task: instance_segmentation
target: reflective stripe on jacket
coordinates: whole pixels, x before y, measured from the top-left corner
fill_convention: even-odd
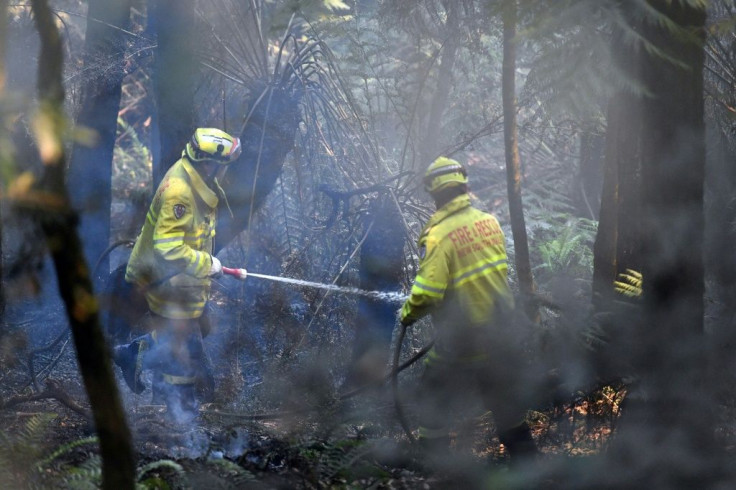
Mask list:
[[[209,295],[210,283],[208,276],[211,266],[216,220],[217,195],[205,183],[187,158],[183,157],[174,164],[165,175],[154,196],[140,234],[137,239],[126,270],[126,280],[137,284],[143,288],[150,309],[155,313],[168,318],[180,319],[195,318],[201,316]]]
[[[471,206],[470,197],[466,194],[457,197],[435,212],[421,232],[418,243],[420,258],[419,269],[409,297],[401,309],[401,322],[409,324],[431,313],[437,332],[437,345],[453,331],[475,326],[492,324],[499,309],[507,310],[513,307],[513,297],[507,282],[507,259],[504,235],[496,218]]]

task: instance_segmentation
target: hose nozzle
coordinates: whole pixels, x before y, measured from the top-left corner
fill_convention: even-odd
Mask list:
[[[236,268],[222,267],[223,274],[230,275],[240,280],[245,280],[247,276],[247,270],[244,268]]]

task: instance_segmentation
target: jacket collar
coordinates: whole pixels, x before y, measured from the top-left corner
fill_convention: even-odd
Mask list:
[[[218,198],[215,192],[209,188],[201,177],[199,173],[193,166],[186,157],[181,159],[182,166],[189,177],[192,187],[205,203],[211,208],[216,208],[218,204]]]
[[[437,210],[431,217],[425,227],[427,229],[438,224],[440,222],[451,215],[461,210],[471,206],[470,198],[469,194],[466,193],[456,197]]]

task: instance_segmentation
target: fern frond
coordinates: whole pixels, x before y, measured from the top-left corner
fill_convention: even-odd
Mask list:
[[[319,458],[319,472],[321,481],[325,482],[329,482],[341,476],[353,466],[355,462],[365,455],[365,451],[360,450],[364,445],[362,441],[338,441],[335,443],[327,443]]]
[[[41,470],[55,459],[64,454],[78,447],[89,444],[96,444],[100,441],[95,435],[90,437],[84,438],[66,443],[58,448],[47,457],[41,461],[37,463],[37,469]]]
[[[211,459],[206,462],[218,468],[218,470],[226,472],[228,475],[228,480],[230,481],[234,488],[243,488],[247,486],[249,482],[251,482],[256,479],[254,474],[235,463],[222,457],[221,459]]]
[[[641,297],[643,293],[643,277],[641,273],[627,268],[624,273],[619,274],[619,280],[614,281],[614,290],[618,293],[628,297]]]
[[[167,459],[163,459],[145,465],[137,470],[137,476],[140,481],[147,473],[153,471],[163,469],[167,469],[172,471],[179,476],[184,476],[184,468],[179,464],[172,460]]]
[[[16,442],[17,444],[26,445],[38,445],[44,438],[44,430],[48,427],[49,423],[57,417],[57,414],[51,413],[43,413],[32,416],[22,430],[20,438]]]
[[[101,457],[98,455],[92,455],[80,465],[69,469],[68,473],[64,481],[66,487],[75,490],[94,490],[100,487],[102,479],[102,468]]]

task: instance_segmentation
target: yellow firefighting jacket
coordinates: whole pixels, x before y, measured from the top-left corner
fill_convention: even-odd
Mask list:
[[[155,194],[140,234],[136,241],[126,271],[126,280],[143,288],[150,310],[167,318],[181,319],[196,318],[201,316],[209,295],[210,281],[208,276],[212,263],[212,253],[214,241],[218,197],[205,183],[186,157],[182,156],[169,170],[164,177]]]
[[[452,339],[465,339],[466,343],[469,337],[456,334],[461,330],[490,325],[498,320],[497,313],[501,310],[507,311],[513,307],[513,296],[507,282],[507,260],[504,235],[496,218],[471,206],[469,195],[465,194],[457,197],[435,212],[423,229],[418,240],[420,264],[409,298],[402,307],[400,317],[402,324],[410,324],[430,313],[437,330],[436,346],[458,352],[458,346],[452,346]],[[460,350],[471,350],[473,346],[464,346]]]

